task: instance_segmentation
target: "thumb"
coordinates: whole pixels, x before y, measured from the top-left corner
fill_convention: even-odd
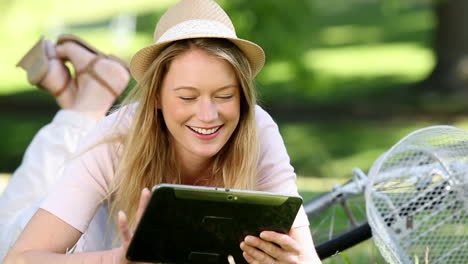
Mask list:
[[[127,217],[125,213],[123,211],[119,211],[118,214],[118,224],[122,237],[122,244],[123,244],[125,248],[127,248],[130,242],[132,237],[132,233],[130,230]]]
[[[136,223],[138,224],[149,202],[151,194],[151,192],[148,188],[144,188],[141,193],[139,202],[139,206],[136,213]]]

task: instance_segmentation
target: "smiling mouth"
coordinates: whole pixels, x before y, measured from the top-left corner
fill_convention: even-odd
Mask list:
[[[223,126],[219,126],[214,128],[206,129],[202,128],[194,127],[189,126],[190,129],[197,133],[204,135],[210,135],[215,133]]]

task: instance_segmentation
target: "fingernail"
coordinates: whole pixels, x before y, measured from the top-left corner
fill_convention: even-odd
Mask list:
[[[142,193],[147,192],[150,190],[146,187],[142,190]]]

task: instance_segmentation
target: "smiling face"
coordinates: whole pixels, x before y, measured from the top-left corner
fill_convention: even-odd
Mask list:
[[[240,117],[240,88],[235,72],[232,67],[227,61],[216,57],[199,48],[193,48],[174,59],[169,67],[162,84],[159,107],[163,115],[165,123],[175,144],[176,155],[184,162],[205,162],[218,153],[227,142],[238,125]]]

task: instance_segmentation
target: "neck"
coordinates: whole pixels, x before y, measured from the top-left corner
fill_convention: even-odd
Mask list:
[[[182,184],[194,185],[203,178],[207,178],[211,175],[212,159],[192,159],[188,160],[180,159],[180,165],[182,180]]]

